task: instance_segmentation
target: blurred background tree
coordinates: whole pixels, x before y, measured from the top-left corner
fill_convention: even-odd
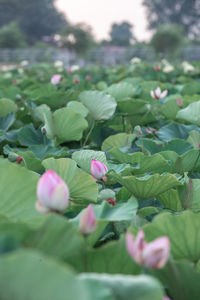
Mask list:
[[[26,46],[26,43],[25,36],[20,29],[18,24],[16,22],[12,22],[8,24],[1,27],[0,30],[0,48],[20,48]]]
[[[95,45],[94,39],[92,33],[91,27],[84,23],[78,23],[80,24],[72,25],[74,26],[68,25],[66,28],[62,33],[61,36],[60,45],[61,47],[65,47],[76,52],[76,53],[80,55],[84,55],[86,51],[90,49],[93,45]]]
[[[200,0],[144,0],[142,5],[145,5],[147,9],[147,15],[150,29],[156,29],[159,25],[168,24],[176,24],[183,25],[186,35],[191,38],[200,37]]]
[[[54,5],[54,0],[0,0],[0,26],[6,25],[9,23],[14,21],[18,23],[20,28],[26,36],[28,43],[32,45],[37,41],[41,39],[42,36],[49,35],[56,33],[62,29],[67,23],[65,16],[62,13],[58,12]]]
[[[183,46],[185,41],[184,34],[184,27],[180,25],[174,24],[171,24],[167,25],[160,25],[155,33],[152,38],[151,43],[157,53],[163,55],[161,56],[170,57],[174,57],[178,55],[182,46]]]
[[[132,40],[134,39],[132,31],[132,24],[131,24],[127,22],[123,22],[118,24],[116,23],[113,24],[111,29],[110,36],[111,42],[109,42],[113,45],[120,46],[128,46],[130,45]]]

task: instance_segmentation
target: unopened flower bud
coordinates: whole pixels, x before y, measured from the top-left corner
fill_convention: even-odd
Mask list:
[[[76,78],[72,81],[76,84],[80,84],[80,80],[77,78]]]
[[[105,176],[108,171],[107,167],[105,166],[106,165],[97,160],[93,159],[92,158],[91,167],[91,173],[93,177],[96,180],[100,180],[101,178],[104,182],[105,181],[107,180],[106,176]]]
[[[42,127],[41,130],[42,134],[45,135],[46,135],[47,132],[45,127]]]
[[[23,157],[22,156],[18,156],[16,160],[17,163],[20,164],[21,164],[22,160],[23,162]]]
[[[116,205],[116,202],[114,198],[110,198],[106,200],[108,203],[114,206]]]
[[[18,154],[14,153],[15,152],[10,152],[8,155],[8,160],[11,162],[16,162],[18,157]]]
[[[39,208],[37,207],[42,206],[47,209],[45,210],[61,211],[66,209],[69,203],[69,191],[67,185],[53,170],[49,170],[44,173],[40,178],[37,187],[37,195],[39,203],[39,206],[37,203],[36,207],[40,213]]]
[[[88,74],[85,79],[86,81],[90,81],[92,77],[90,76],[92,75]]]
[[[183,102],[181,98],[177,98],[176,101],[178,106],[181,107],[183,106]]]
[[[79,231],[84,235],[88,235],[95,231],[97,226],[97,221],[96,217],[94,213],[94,209],[92,205],[89,205],[84,211],[81,216],[80,218],[79,227]]]

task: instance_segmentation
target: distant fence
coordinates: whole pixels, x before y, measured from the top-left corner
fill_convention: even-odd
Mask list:
[[[183,57],[185,60],[192,61],[200,61],[200,46],[196,46],[198,45],[194,46],[189,46],[183,49]]]
[[[28,61],[33,63],[38,62],[52,62],[58,60],[60,60],[64,62],[64,64],[69,65],[74,64],[77,58],[75,54],[75,53],[65,50],[53,48],[35,49],[27,48],[29,49],[0,49],[0,62],[10,63],[11,62],[20,62],[24,60],[28,60]]]
[[[37,49],[33,48],[25,49],[0,49],[0,63],[17,63],[22,61],[27,60],[32,63],[39,62],[53,62],[57,60],[61,60],[65,65],[69,65],[78,64],[82,66],[91,63],[99,63],[105,65],[115,65],[124,63],[128,63],[132,57],[138,57],[148,61],[152,61],[156,59],[156,56],[154,50],[148,47],[132,47],[128,49],[121,47],[111,46],[102,47],[89,51],[87,56],[84,60],[77,57],[75,53],[71,52],[66,49],[49,48]],[[181,59],[191,61],[200,61],[200,46],[192,46],[190,47],[185,47],[182,51]]]

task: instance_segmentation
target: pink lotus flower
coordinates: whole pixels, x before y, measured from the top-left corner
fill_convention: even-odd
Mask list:
[[[154,66],[154,70],[156,71],[160,71],[161,70],[160,66]]]
[[[111,204],[113,206],[117,205],[116,204],[116,202],[114,198],[109,198],[105,201],[107,201],[107,203]]]
[[[80,84],[80,80],[77,78],[76,78],[72,81],[76,84]]]
[[[52,76],[51,78],[51,82],[54,86],[55,85],[59,84],[62,80],[62,76],[60,74],[56,74]]]
[[[167,90],[164,90],[162,93],[160,87],[156,87],[158,88],[154,91],[152,89],[150,92],[151,97],[155,99],[159,99],[163,98],[167,96],[168,92]]]
[[[71,67],[68,67],[67,70],[68,73],[72,73]]]
[[[104,182],[105,181],[107,180],[106,176],[105,176],[108,171],[107,167],[105,166],[106,165],[97,160],[93,159],[92,158],[91,167],[91,173],[93,177],[96,180],[100,180],[101,178]]]
[[[50,211],[61,211],[66,209],[69,203],[69,192],[68,188],[66,184],[53,170],[50,170],[46,172],[40,177],[37,187],[37,194],[38,200],[36,204],[36,209],[41,213],[46,213]]]
[[[144,238],[144,232],[145,231],[141,230],[138,233],[136,239],[129,231],[126,235],[126,243],[127,249],[132,258],[138,263],[138,264],[143,265],[148,268],[153,268],[158,269],[164,267],[169,257],[170,247],[170,242],[168,237],[161,237],[149,243],[146,242]]]
[[[181,107],[183,106],[183,102],[181,98],[177,98],[176,101],[178,106]]]
[[[88,74],[85,79],[86,81],[90,81],[92,77],[90,74]]]
[[[96,217],[94,213],[94,209],[92,205],[89,205],[85,210],[81,216],[79,224],[79,231],[84,235],[88,235],[95,231],[97,226],[97,221]]]

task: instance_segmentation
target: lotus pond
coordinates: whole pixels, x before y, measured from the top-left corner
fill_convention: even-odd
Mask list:
[[[200,96],[200,63],[186,63],[174,66],[165,61],[155,66],[141,62],[133,63],[128,66],[106,67],[100,66],[64,68],[61,64],[50,65],[46,64],[17,66],[0,72],[0,254],[0,300],[70,300],[74,299],[89,300],[196,300],[200,298]]]

